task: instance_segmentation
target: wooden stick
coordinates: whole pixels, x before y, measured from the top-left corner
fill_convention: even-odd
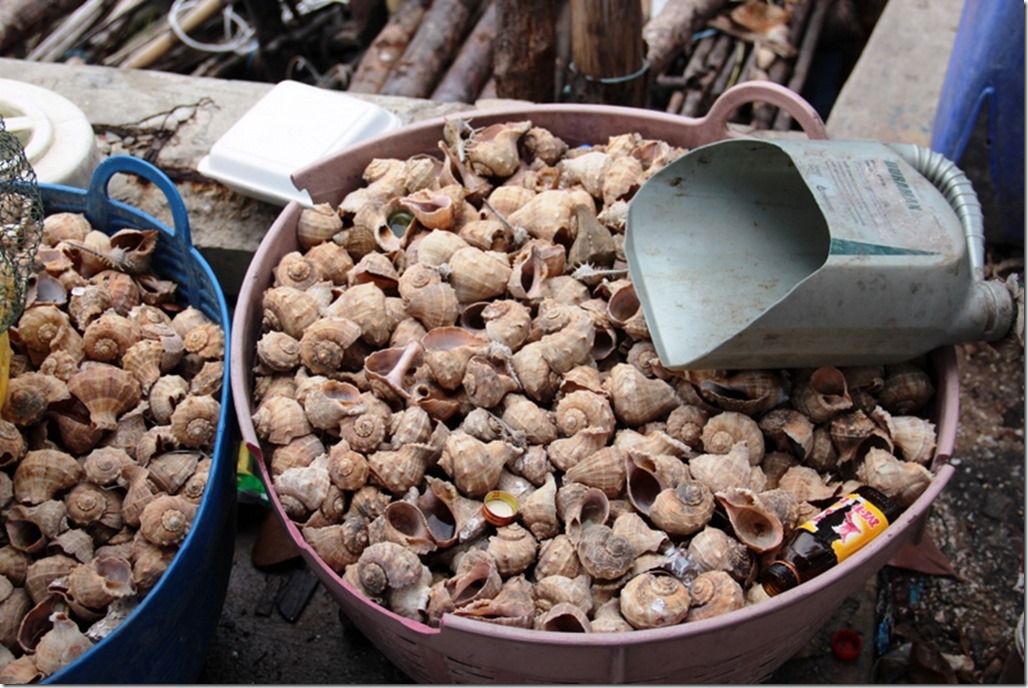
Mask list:
[[[496,5],[491,0],[487,0],[488,5],[443,78],[432,93],[431,99],[439,101],[473,103],[475,98],[491,75],[493,68],[493,49],[496,30]]]
[[[720,34],[707,40],[713,40],[714,44],[704,62],[703,71],[697,80],[697,87],[688,90],[682,110],[682,114],[691,117],[698,117],[710,106],[707,102],[712,91],[713,84],[725,65],[732,47],[733,41],[728,35]]]
[[[641,35],[642,23],[642,8],[638,2],[624,2],[620,0],[571,0],[572,14],[572,32],[571,49],[574,66],[573,99],[578,102],[596,102],[640,107],[645,105],[647,77],[645,70],[644,47]]]
[[[661,11],[644,25],[642,35],[648,47],[646,57],[649,63],[649,71],[655,75],[663,74],[675,58],[689,43],[693,34],[701,28],[707,20],[728,4],[728,0],[667,0]]]
[[[180,41],[172,31],[168,29],[138,51],[128,57],[121,67],[126,68],[146,68],[162,57]],[[202,0],[202,2],[184,16],[180,22],[181,30],[187,33],[198,27],[211,18],[222,8],[222,0]]]
[[[814,4],[814,0],[806,0],[795,6],[789,24],[789,41],[792,46],[799,45],[802,41],[809,16]],[[753,126],[758,129],[770,129],[778,109],[766,103],[756,102],[753,106]],[[767,70],[763,77],[776,83],[785,84],[791,74],[792,60],[777,57]]]
[[[557,18],[557,8],[551,0],[495,0],[497,7],[497,22],[498,30],[494,45],[494,75],[498,97],[549,103],[554,97],[554,70],[556,51],[555,29]]]
[[[815,4],[808,28],[804,36],[788,87],[798,93],[802,91],[827,16],[830,3],[825,0],[812,0]],[[784,131],[790,129],[792,122],[792,117],[785,110],[779,110],[773,125],[773,129]]]
[[[420,98],[428,97],[455,55],[479,7],[481,0],[434,0],[422,20],[403,55],[388,75],[379,92],[384,95],[390,95]]]
[[[26,61],[56,62],[73,46],[78,42],[81,38],[110,7],[116,0],[86,0],[84,4],[71,13],[59,26],[36,45],[25,57]]]
[[[362,56],[347,90],[362,93],[378,93],[393,67],[402,56],[424,16],[428,0],[403,0],[396,8],[385,25]]]
[[[54,0],[50,1],[32,0],[4,0],[0,5],[0,54],[4,54],[37,33],[43,27],[71,12],[82,4],[85,0]]]

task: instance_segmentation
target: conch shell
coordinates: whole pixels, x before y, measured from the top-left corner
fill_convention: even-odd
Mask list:
[[[765,505],[759,496],[751,490],[744,488],[732,488],[725,491],[716,493],[715,497],[725,509],[737,538],[753,551],[759,553],[769,552],[778,548],[784,536],[784,527],[777,514]]]
[[[696,480],[687,480],[672,488],[667,488],[658,494],[650,508],[649,518],[655,525],[671,535],[681,536],[690,535],[700,530],[709,523],[715,509],[715,496],[707,486]]]
[[[927,488],[933,477],[930,471],[919,463],[899,460],[886,450],[872,448],[864,458],[862,463],[857,469],[857,478],[891,498],[902,508],[910,506]]]
[[[710,571],[699,574],[690,586],[691,602],[685,621],[689,622],[707,619],[739,609],[745,606],[745,594],[739,582],[723,571]]]

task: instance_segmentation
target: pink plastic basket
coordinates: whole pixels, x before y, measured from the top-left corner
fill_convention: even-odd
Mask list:
[[[938,349],[930,357],[936,392],[933,419],[937,426],[936,475],[927,490],[888,530],[842,564],[807,583],[771,599],[722,616],[660,629],[606,634],[574,634],[518,629],[446,615],[437,629],[399,616],[364,598],[325,565],[305,541],[275,495],[253,424],[252,371],[260,328],[262,294],[271,284],[273,268],[285,253],[299,249],[294,233],[301,208],[295,201],[284,209],[262,242],[245,277],[235,312],[230,353],[233,400],[243,439],[256,458],[260,474],[269,490],[272,508],[305,559],[353,623],[398,667],[420,683],[691,683],[758,682],[768,677],[814,635],[848,596],[860,589],[904,543],[918,540],[933,503],[954,472],[947,463],[955,441],[958,412],[958,376],[953,348]],[[609,136],[632,132],[691,148],[735,135],[728,127],[728,117],[740,104],[762,100],[786,109],[812,138],[825,138],[824,127],[815,111],[794,93],[774,84],[749,81],[725,92],[703,119],[684,118],[654,111],[607,106],[573,105],[541,105],[473,112],[463,115],[476,126],[527,119],[554,132],[571,145],[605,142]],[[372,158],[405,158],[418,153],[436,153],[444,119],[427,120],[357,146],[297,172],[293,177],[298,188],[306,188],[314,201],[338,204],[345,194],[361,185],[361,173]]]

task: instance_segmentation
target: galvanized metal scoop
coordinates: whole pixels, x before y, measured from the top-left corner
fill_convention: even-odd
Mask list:
[[[629,205],[625,247],[630,273],[660,359],[669,369],[731,369],[880,364],[903,361],[945,344],[1002,338],[1010,330],[1015,314],[1014,298],[1002,282],[984,280],[984,237],[981,207],[968,179],[951,161],[923,147],[862,141],[735,139],[695,148],[658,172],[639,190]]]

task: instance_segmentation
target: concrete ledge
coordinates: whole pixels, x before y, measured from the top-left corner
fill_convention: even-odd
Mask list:
[[[837,139],[852,139],[907,143],[930,146],[935,113],[963,9],[964,0],[889,0],[852,72],[841,90],[826,123],[830,137]]]

